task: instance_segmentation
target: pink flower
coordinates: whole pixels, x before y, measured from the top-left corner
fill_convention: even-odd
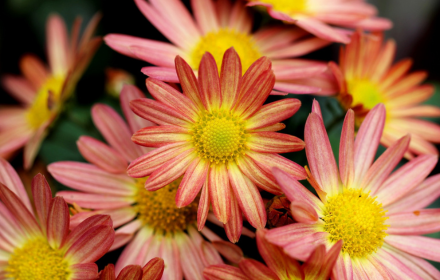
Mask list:
[[[420,119],[420,117],[440,117],[440,110],[438,106],[423,105],[419,104],[433,96],[434,89],[433,85],[419,85],[428,75],[425,71],[408,72],[412,64],[412,59],[404,59],[396,64],[392,65],[396,47],[394,41],[390,40],[383,44],[383,34],[366,35],[359,31],[354,34],[351,43],[341,50],[339,66],[330,61],[330,67],[333,72],[339,87],[337,98],[341,104],[346,110],[353,109],[355,113],[357,126],[362,122],[367,112],[379,103],[383,103],[387,113],[385,125],[381,141],[382,145],[389,146],[400,138],[407,134],[411,133],[411,140],[409,148],[405,156],[410,159],[419,154],[438,154],[437,148],[431,143],[440,143],[440,126],[432,122]]]
[[[288,279],[291,280],[327,280],[338,257],[342,245],[342,241],[337,242],[333,247],[326,252],[325,245],[318,245],[308,259],[301,265],[294,259],[285,254],[282,249],[268,242],[265,236],[268,230],[264,229],[257,231],[257,244],[259,251],[267,266],[255,260],[241,258],[238,263],[238,267],[227,265],[214,265],[207,267],[204,271],[204,275],[207,280],[226,280],[230,279],[251,280],[255,279],[278,280]]]
[[[278,169],[273,170],[274,175],[291,203],[291,211],[297,223],[271,230],[266,235],[268,241],[283,248],[288,255],[299,260],[306,260],[317,246],[323,244],[328,248],[340,240],[344,241],[342,249],[332,273],[334,279],[423,279],[440,279],[440,273],[423,258],[439,261],[440,240],[420,235],[436,232],[440,229],[440,209],[422,209],[434,201],[440,194],[439,174],[425,180],[437,162],[437,156],[423,155],[413,159],[393,172],[407,150],[410,140],[408,135],[395,142],[373,163],[382,133],[386,115],[384,106],[380,103],[368,113],[354,140],[354,111],[348,110],[342,130],[339,154],[339,172],[320,113],[319,105],[315,102],[312,112],[307,120],[305,130],[306,153],[310,166],[309,181],[319,196],[319,199],[288,174]]]
[[[132,85],[125,85],[120,96],[121,106],[129,125],[109,106],[97,103],[92,109],[92,117],[95,124],[109,145],[87,136],[81,136],[77,143],[80,153],[91,163],[71,162],[57,162],[49,165],[48,170],[55,179],[76,191],[62,191],[57,194],[63,196],[67,202],[76,206],[79,211],[71,218],[73,227],[86,218],[98,214],[106,214],[112,217],[116,231],[115,241],[111,250],[127,245],[116,263],[116,274],[122,273],[123,268],[128,265],[144,265],[154,257],[161,257],[165,262],[164,278],[168,279],[201,279],[204,266],[211,264],[223,263],[219,254],[202,236],[196,229],[197,211],[197,202],[195,201],[186,207],[178,208],[174,200],[181,178],[170,182],[162,189],[153,193],[144,189],[146,178],[133,179],[126,174],[127,164],[153,149],[139,146],[130,141],[132,133],[141,128],[156,127],[152,123],[137,116],[128,108],[130,100],[145,97],[141,91]],[[221,240],[218,236],[205,227],[201,233],[209,240]],[[210,221],[218,223],[215,218],[211,216]]]
[[[249,0],[248,6],[262,6],[266,8],[270,16],[288,23],[296,24],[298,26],[320,38],[334,42],[349,43],[350,39],[346,31],[331,26],[327,24],[335,25],[340,27],[357,28],[372,31],[380,31],[392,28],[392,22],[387,19],[374,17],[377,15],[377,10],[371,5],[365,3],[365,0],[268,0]]]
[[[215,215],[224,225],[230,241],[236,242],[242,231],[242,212],[246,217],[250,224],[256,228],[263,228],[266,223],[266,212],[258,187],[274,194],[282,194],[270,172],[272,166],[277,166],[303,180],[306,176],[304,169],[297,164],[277,154],[303,150],[304,142],[297,137],[276,132],[285,127],[280,121],[290,117],[299,109],[300,103],[297,99],[285,99],[262,106],[270,93],[275,81],[270,61],[265,57],[257,59],[242,77],[240,58],[232,47],[224,55],[221,73],[219,77],[216,63],[212,55],[206,53],[201,61],[198,80],[189,65],[180,57],[176,57],[176,67],[183,90],[183,94],[166,84],[152,78],[146,79],[150,94],[157,100],[141,99],[131,101],[131,108],[139,116],[159,124],[159,126],[145,128],[135,133],[132,138],[135,143],[144,146],[158,148],[131,162],[127,173],[134,178],[149,176],[144,187],[150,191],[155,191],[183,176],[176,197],[177,207],[189,206],[201,192],[198,213],[198,229],[203,228],[211,204]]]
[[[47,51],[49,63],[49,68],[36,56],[29,54],[22,57],[20,64],[23,77],[8,75],[2,78],[2,84],[16,99],[22,103],[20,106],[8,106],[0,109],[0,157],[10,157],[15,151],[24,146],[24,168],[29,169],[32,165],[41,144],[48,132],[48,128],[62,110],[64,102],[71,96],[77,83],[100,44],[101,38],[91,38],[101,16],[96,15],[90,22],[80,40],[78,38],[81,19],[77,18],[73,27],[71,39],[69,40],[65,24],[61,17],[52,14],[47,21]]]
[[[161,280],[164,269],[164,261],[159,258],[153,258],[143,267],[136,265],[129,265],[122,269],[116,279],[114,265],[112,264],[107,265],[100,273],[100,276],[98,280],[157,280]]]
[[[113,243],[115,235],[110,217],[105,215],[96,215],[85,220],[73,230],[69,230],[70,219],[68,206],[62,197],[52,197],[50,188],[43,175],[39,174],[34,177],[32,184],[32,191],[36,212],[32,209],[29,199],[17,174],[7,161],[0,159],[0,279],[64,279],[68,280],[79,279],[90,280],[98,278],[98,268],[95,262],[107,252]]]
[[[325,72],[327,66],[320,62],[294,58],[304,55],[331,43],[315,37],[310,37],[308,33],[298,28],[292,28],[280,26],[264,28],[252,33],[252,19],[242,1],[236,1],[234,5],[228,0],[217,1],[207,0],[192,0],[191,4],[194,16],[191,15],[180,0],[168,0],[154,1],[135,0],[136,5],[144,15],[172,44],[120,34],[108,34],[104,39],[108,46],[125,55],[143,60],[157,66],[143,68],[141,72],[152,77],[167,82],[179,83],[179,79],[174,66],[174,59],[178,54],[187,62],[196,73],[203,55],[208,51],[212,54],[220,70],[223,54],[229,47],[234,47],[241,59],[243,74],[255,60],[263,56],[267,57],[271,60],[276,80],[274,89],[282,92],[272,92],[272,94],[295,93],[312,93],[321,94],[334,93],[335,89],[331,82],[331,74]]]

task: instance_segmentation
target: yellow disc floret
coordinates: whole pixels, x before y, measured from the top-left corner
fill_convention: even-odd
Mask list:
[[[384,103],[384,97],[378,86],[369,80],[367,79],[351,79],[347,81],[348,91],[353,98],[351,107],[358,105],[363,105],[363,107],[367,109],[371,109],[379,103]]]
[[[276,11],[282,12],[290,15],[294,15],[296,13],[303,12],[306,10],[307,6],[307,0],[258,0],[258,1],[263,3],[272,5],[272,8]],[[257,1],[257,0],[253,0],[253,1]]]
[[[10,257],[6,269],[6,278],[12,279],[29,280],[45,279],[58,280],[66,280],[70,278],[69,264],[67,262],[63,257],[65,252],[51,248],[46,239],[42,237],[27,241],[22,247],[16,248]]]
[[[197,202],[193,202],[186,207],[178,208],[175,203],[175,199],[176,193],[182,179],[179,179],[164,187],[156,191],[149,191],[144,188],[144,184],[147,178],[137,180],[138,191],[135,197],[137,204],[134,206],[138,213],[138,219],[145,225],[154,228],[157,232],[168,233],[173,233],[177,231],[182,231],[187,229],[188,225],[194,223],[197,219]]]
[[[37,129],[48,120],[51,118],[53,109],[59,106],[60,99],[61,97],[61,93],[64,81],[64,77],[54,77],[49,77],[42,87],[38,91],[33,103],[26,113],[26,117],[29,124],[32,128]]]
[[[220,73],[222,60],[225,51],[231,47],[234,47],[241,60],[243,74],[250,66],[250,65],[262,56],[257,47],[253,39],[250,35],[231,29],[223,28],[219,30],[207,33],[204,37],[203,36],[194,48],[191,54],[190,64],[193,69],[198,69],[202,56],[207,52],[212,54],[217,64]]]
[[[245,145],[246,141],[246,132],[244,128],[244,122],[239,119],[226,110],[219,110],[203,114],[193,127],[193,142],[200,156],[213,163],[225,163],[228,161],[233,160],[244,153],[246,149]]]
[[[329,233],[329,241],[334,243],[342,239],[343,243],[342,251],[349,254],[351,258],[363,258],[374,252],[383,245],[384,239],[387,235],[385,231],[388,227],[385,223],[387,218],[381,204],[377,202],[375,197],[371,197],[369,193],[365,193],[360,189],[346,189],[341,193],[329,198],[325,206],[323,219],[325,223],[324,230]]]

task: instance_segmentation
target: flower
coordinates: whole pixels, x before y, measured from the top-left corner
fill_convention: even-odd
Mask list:
[[[232,47],[224,55],[221,73],[219,79],[216,62],[209,52],[203,56],[199,71],[199,80],[195,77],[190,66],[180,57],[176,57],[176,67],[183,90],[183,94],[163,82],[150,78],[146,82],[149,92],[157,100],[145,99],[133,100],[130,104],[133,111],[140,116],[160,125],[144,128],[133,135],[132,140],[139,145],[158,148],[131,162],[127,172],[134,178],[149,176],[144,187],[151,192],[160,189],[183,175],[176,197],[177,207],[183,207],[191,204],[201,191],[198,213],[198,228],[203,229],[210,203],[216,216],[225,226],[227,231],[242,232],[242,211],[250,224],[256,228],[263,228],[266,223],[266,211],[257,187],[275,194],[282,194],[270,172],[271,166],[276,166],[303,180],[306,176],[304,168],[276,154],[303,150],[304,142],[296,137],[275,132],[285,127],[279,122],[293,115],[301,105],[298,99],[285,99],[262,106],[272,89],[275,80],[269,59],[263,57],[254,62],[242,77],[241,64],[237,53]]]
[[[110,68],[110,67],[105,69],[106,81],[105,86],[106,92],[110,95],[114,97],[119,97],[119,95],[125,83],[126,84],[130,84],[130,85],[135,83],[134,77],[129,73],[124,70],[115,68]]]
[[[88,218],[73,230],[69,232],[70,217],[67,205],[62,197],[53,197],[49,186],[43,175],[39,174],[34,177],[32,184],[32,191],[36,211],[33,210],[23,186],[17,174],[7,161],[0,158],[0,225],[1,229],[0,238],[0,278],[5,279],[19,279],[23,280],[44,279],[61,279],[65,280],[76,279],[96,279],[98,275],[98,268],[95,262],[106,253],[112,244],[115,236],[110,217],[105,215],[98,215]]]
[[[254,279],[263,279],[280,280],[284,279],[295,280],[327,280],[338,257],[342,245],[342,241],[337,242],[333,247],[326,252],[325,245],[319,245],[310,256],[305,263],[300,266],[298,262],[287,255],[278,247],[268,242],[265,237],[267,230],[257,230],[257,243],[258,249],[267,266],[258,261],[251,259],[246,259],[242,258],[239,262],[237,267],[226,265],[211,265],[204,270],[204,275],[207,280],[218,280],[239,279],[243,280]]]
[[[235,5],[228,0],[217,1],[207,0],[197,0],[191,1],[194,18],[188,11],[180,0],[147,1],[141,0],[134,0],[142,14],[173,44],[121,34],[110,34],[104,37],[106,44],[116,51],[128,56],[143,60],[156,66],[143,68],[142,72],[151,77],[167,82],[179,83],[178,76],[174,67],[174,58],[178,55],[188,62],[193,70],[197,71],[204,52],[210,52],[214,57],[220,71],[221,62],[224,52],[231,47],[235,48],[241,58],[243,74],[255,60],[266,55],[272,62],[276,81],[274,89],[282,92],[295,93],[312,93],[321,94],[334,93],[335,89],[331,82],[331,73],[326,73],[327,66],[321,62],[302,59],[292,59],[309,53],[331,43],[315,37],[310,37],[308,33],[298,28],[279,26],[265,28],[252,33],[252,19],[242,1],[236,1]],[[278,91],[271,94],[283,94]]]
[[[143,267],[136,265],[130,265],[123,268],[116,279],[114,265],[110,264],[105,267],[103,271],[100,272],[100,276],[98,280],[123,280],[127,279],[134,280],[161,280],[164,269],[164,261],[159,258],[153,258]]]
[[[152,149],[135,145],[130,139],[133,132],[143,127],[154,127],[152,123],[137,116],[129,110],[129,100],[145,97],[142,92],[133,85],[124,85],[120,97],[122,109],[129,125],[109,106],[101,104],[95,105],[92,110],[93,121],[109,145],[87,136],[81,136],[77,143],[80,153],[92,164],[77,162],[57,162],[49,165],[48,170],[54,178],[63,184],[78,191],[61,191],[56,194],[65,197],[66,201],[74,206],[72,221],[73,226],[91,215],[106,214],[112,217],[117,232],[111,251],[127,244],[116,264],[116,273],[119,274],[126,265],[144,265],[154,257],[161,257],[167,265],[164,271],[164,277],[172,279],[182,279],[183,275],[188,279],[197,279],[201,277],[204,267],[211,263],[223,263],[218,253],[200,234],[195,228],[195,222],[197,218],[197,201],[178,209],[173,201],[181,178],[171,182],[161,190],[154,192],[145,191],[144,185],[146,178],[135,179],[128,176],[126,170],[128,163]],[[211,241],[221,239],[206,227],[201,233]]]
[[[313,110],[307,120],[305,130],[306,153],[310,167],[308,180],[316,191],[319,199],[309,191],[294,178],[279,169],[273,169],[274,175],[291,203],[292,215],[298,223],[270,230],[266,235],[268,241],[283,248],[289,256],[304,261],[318,245],[324,244],[327,248],[342,239],[342,250],[333,270],[333,279],[420,279],[440,279],[440,272],[422,258],[439,261],[440,240],[420,235],[436,232],[440,229],[440,209],[422,209],[434,201],[440,194],[440,175],[425,179],[437,163],[437,156],[429,155],[422,155],[411,160],[392,173],[406,152],[410,139],[409,135],[403,137],[392,145],[373,163],[385,120],[386,113],[383,104],[378,104],[368,113],[354,140],[354,112],[349,109],[343,125],[339,153],[339,173],[323,122],[318,103],[315,102]]]
[[[355,28],[360,28],[365,30],[376,31],[386,30],[392,28],[392,23],[390,20],[376,17],[377,11],[374,6],[368,4],[363,0],[297,0],[293,1],[287,0],[249,0],[248,6],[262,6],[266,8],[270,16],[274,18],[285,22],[294,24],[315,35],[320,38],[335,42],[350,43],[349,33],[340,29],[327,25],[330,24],[342,27]]]
[[[360,124],[369,110],[379,103],[384,103],[387,113],[385,126],[381,142],[384,146],[389,146],[398,139],[411,132],[411,143],[406,157],[411,159],[414,155],[425,154],[439,154],[433,143],[440,143],[440,126],[431,122],[416,117],[440,117],[440,107],[419,104],[426,100],[433,94],[434,88],[430,85],[419,85],[428,75],[423,71],[418,71],[410,74],[406,74],[412,63],[412,59],[405,59],[391,66],[395,51],[395,42],[390,40],[382,46],[382,34],[365,35],[361,32],[356,32],[353,36],[352,42],[341,50],[339,67],[331,61],[330,65],[339,86],[339,93],[337,97],[343,107],[347,110],[351,108],[356,114],[356,123]]]
[[[95,15],[86,28],[80,40],[78,41],[79,30],[81,22],[80,17],[76,20],[73,27],[71,40],[69,41],[64,21],[57,15],[51,15],[47,22],[47,49],[49,64],[49,68],[36,56],[29,54],[23,56],[20,62],[20,67],[24,77],[8,75],[2,78],[3,86],[23,105],[17,106],[9,106],[0,108],[0,156],[9,157],[18,149],[24,146],[24,168],[29,169],[32,165],[41,144],[48,132],[48,128],[62,110],[64,103],[74,91],[75,86],[101,42],[101,38],[91,38],[101,15]]]

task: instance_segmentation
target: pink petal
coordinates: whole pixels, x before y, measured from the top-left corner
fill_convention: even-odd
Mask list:
[[[393,254],[388,251],[383,249],[379,249],[377,253],[373,258],[375,259],[381,264],[386,267],[387,270],[393,274],[395,280],[396,279],[417,279],[422,280],[422,278],[415,273],[409,268],[395,257],[394,254]]]
[[[9,75],[5,75],[1,80],[3,87],[15,98],[19,101],[25,104],[32,104],[34,100],[37,93],[37,89],[36,91],[26,78]]]
[[[218,70],[216,62],[213,56],[209,53],[205,53],[202,58],[200,65],[198,74],[199,78],[199,90],[201,99],[207,110],[210,111],[217,109],[219,109],[222,103],[222,99],[220,85],[220,79],[218,74]]]
[[[300,223],[306,223],[313,224],[317,222],[319,218],[317,213],[315,209],[309,204],[299,201],[296,199],[291,203],[290,207],[291,213],[295,221],[299,222]]]
[[[87,232],[91,229],[96,228],[100,226],[103,226],[112,227],[113,225],[111,218],[107,215],[95,215],[86,219],[82,222],[70,232],[61,248],[69,248],[80,238]]]
[[[129,265],[122,269],[118,276],[116,280],[122,280],[126,279],[135,280],[141,280],[143,274],[142,271],[141,267],[138,265]]]
[[[53,248],[59,248],[60,246],[65,240],[69,232],[69,225],[70,219],[68,206],[67,205],[63,198],[59,197],[55,197],[52,202],[50,210],[47,217],[47,236],[49,244]]]
[[[249,178],[252,182],[262,189],[273,194],[279,195],[283,193],[282,192],[277,183],[272,173],[259,167],[252,159],[246,156],[242,156],[236,160],[238,166],[245,176]]]
[[[421,236],[407,236],[393,235],[389,235],[385,238],[385,242],[396,248],[413,255],[421,258],[425,258],[433,261],[440,262],[440,257],[438,253],[440,248],[440,240],[432,238]]]
[[[49,64],[50,64],[51,72],[55,75],[63,75],[67,73],[68,67],[68,45],[67,30],[64,22],[62,18],[58,15],[54,15],[52,14],[49,18],[46,25],[47,43],[46,42]]]
[[[95,125],[99,130],[109,144],[123,156],[129,162],[133,160],[142,154],[140,147],[136,146],[130,139],[132,134],[126,123],[124,121],[110,106],[99,104],[92,107],[92,115],[93,121]]]
[[[234,243],[238,242],[239,239],[242,233],[243,225],[242,211],[241,210],[237,200],[233,191],[230,191],[230,200],[229,198],[231,211],[230,217],[227,223],[225,225],[224,223],[225,232],[230,242]]]
[[[182,270],[182,266],[179,255],[179,249],[174,239],[168,238],[164,238],[161,244],[159,257],[161,257],[167,265],[164,271],[165,278],[174,279],[183,279]]]
[[[111,173],[125,173],[128,164],[126,159],[121,156],[117,151],[103,143],[91,137],[87,136],[81,136],[77,142],[78,149],[84,158],[91,163]]]
[[[260,262],[250,259],[245,259],[239,263],[239,267],[244,274],[252,279],[260,279],[275,280],[279,280],[279,279],[275,273]]]
[[[163,259],[159,258],[152,258],[143,268],[143,275],[142,280],[160,280],[162,277],[164,269],[164,263]]]
[[[189,166],[186,171],[179,187],[176,194],[176,203],[177,207],[183,207],[188,205],[195,199],[206,180],[209,168],[209,164],[204,160],[197,157]]]
[[[335,160],[333,153],[323,121],[316,113],[311,113],[308,118],[306,123],[305,130],[306,153],[310,166],[312,174],[322,189],[329,194],[337,193],[339,188],[339,178]]]
[[[0,182],[6,186],[15,194],[20,198],[22,202],[31,213],[33,212],[28,196],[19,176],[9,162],[0,157]]]
[[[304,149],[305,143],[300,139],[296,137],[291,135],[274,132],[255,132],[248,135],[250,136],[247,140],[247,146],[252,150],[257,152],[268,153],[286,153],[298,151]]]
[[[159,147],[164,146],[175,143],[183,142],[187,142],[191,141],[191,135],[189,129],[177,126],[169,125],[163,125],[159,126],[154,126],[146,127],[136,132],[132,137],[132,141],[137,144],[148,147]]]
[[[45,82],[49,75],[48,71],[42,61],[36,56],[32,54],[25,54],[20,60],[20,68],[23,74],[28,81],[30,81],[35,89],[39,89]]]
[[[269,230],[266,235],[266,239],[270,242],[283,248],[289,244],[307,236],[311,235],[317,232],[316,225],[305,224],[301,223],[295,223],[289,225]]]
[[[331,44],[330,40],[315,37],[311,38],[308,38],[294,44],[289,45],[278,49],[271,52],[265,54],[272,59],[286,58],[297,57],[303,56]]]
[[[51,209],[52,195],[50,187],[45,178],[42,174],[37,174],[32,180],[32,195],[33,195],[36,212],[37,217],[43,227],[42,228],[44,233],[46,233],[46,228],[48,216]]]
[[[228,223],[231,213],[231,204],[230,199],[231,199],[229,183],[228,175],[228,171],[225,164],[215,164],[210,166],[208,179],[209,185],[210,198],[215,216],[224,224]]]
[[[204,226],[209,213],[210,200],[209,197],[209,184],[207,178],[202,188],[201,196],[199,202],[198,210],[197,215],[197,222],[198,230],[200,231],[202,230]]]
[[[191,4],[198,26],[201,30],[203,35],[209,32],[215,31],[219,28],[214,6],[212,1],[196,0],[191,0]]]
[[[176,71],[184,94],[192,100],[194,104],[196,104],[198,109],[204,109],[204,106],[200,98],[201,96],[199,92],[199,86],[197,78],[195,76],[194,72],[187,62],[178,55],[175,59]]]
[[[175,48],[158,48],[154,45],[151,46],[149,45],[140,46],[136,45],[129,45],[129,49],[134,56],[139,59],[147,62],[153,65],[172,68],[174,65],[173,61],[176,56],[183,53]]]
[[[131,132],[135,132],[142,128],[155,125],[155,124],[147,120],[141,118],[133,113],[130,108],[130,101],[141,98],[145,98],[145,96],[136,86],[132,85],[125,84],[122,89],[120,95],[120,101],[123,112],[126,119],[129,125]]]
[[[252,151],[248,151],[247,154],[249,157],[253,159],[256,164],[267,172],[271,172],[272,168],[276,167],[291,175],[298,180],[306,179],[307,175],[304,168],[297,164],[277,154],[273,154],[257,153]]]
[[[203,279],[202,276],[204,265],[201,256],[201,248],[196,245],[188,236],[188,235],[184,233],[174,235],[176,236],[174,237],[179,248],[180,258],[183,274],[186,279]]]
[[[188,126],[188,122],[181,118],[180,114],[172,108],[161,103],[157,101],[145,98],[138,99],[130,101],[130,107],[135,114],[154,123],[161,125],[169,125],[184,126],[182,127]]]
[[[202,245],[201,246],[202,256],[202,260],[203,264],[205,267],[211,265],[219,264],[223,264],[223,261],[219,253],[213,245],[209,242],[203,241]]]
[[[125,247],[120,256],[115,266],[116,273],[120,271],[127,265],[132,264],[142,265],[145,263],[145,259],[147,252],[150,248],[152,243],[152,237],[153,233],[152,229],[146,227],[142,227],[137,233],[130,243]],[[160,246],[160,243],[155,245]]]
[[[48,133],[47,128],[51,121],[51,119],[44,124],[38,128],[36,132],[32,135],[24,147],[24,151],[23,158],[24,163],[23,165],[25,169],[25,170],[29,170],[31,167],[36,157],[42,142],[47,135]]]
[[[220,264],[216,265],[212,265],[204,269],[203,276],[208,280],[222,280],[226,279],[243,280],[249,280],[249,278],[245,276],[241,270],[241,269],[229,265]]]
[[[383,104],[378,104],[368,113],[359,129],[355,142],[354,167],[355,165],[355,178],[352,184],[356,184],[360,183],[373,162],[380,139],[381,138],[386,116],[385,112],[385,108]]]
[[[99,277],[97,264],[93,263],[79,263],[81,264],[76,264],[69,266],[69,268],[71,272],[70,276],[72,280],[93,280],[98,278]],[[106,278],[99,278],[105,280],[109,280]],[[112,276],[113,276],[112,280],[114,280],[114,274],[114,272]]]
[[[345,117],[343,126],[341,136],[339,151],[339,167],[340,177],[342,181],[344,187],[352,186],[351,185],[354,179],[354,112],[350,109],[347,113]]]
[[[387,234],[398,235],[422,235],[436,232],[440,230],[440,209],[423,209],[415,211],[399,213],[388,215],[388,219],[386,222],[389,227],[387,230]]]
[[[220,78],[221,86],[221,90],[222,108],[229,110],[234,106],[236,101],[238,89],[241,79],[242,72],[242,68],[240,59],[237,53],[234,48],[230,48],[225,52],[222,63]]]
[[[331,27],[317,20],[310,18],[305,18],[296,21],[295,24],[322,39],[334,42],[338,42],[348,44],[350,40],[347,35],[346,35],[341,32],[337,31],[337,29]]]
[[[135,202],[133,197],[127,196],[118,196],[101,193],[98,194],[84,193],[73,191],[61,191],[57,193],[57,196],[62,196],[69,204],[75,203],[82,207],[86,208],[97,209],[109,209],[120,208],[128,206]]]

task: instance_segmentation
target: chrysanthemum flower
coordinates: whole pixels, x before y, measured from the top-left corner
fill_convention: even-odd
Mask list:
[[[178,55],[188,62],[193,70],[197,71],[204,53],[209,52],[214,56],[219,71],[224,52],[231,47],[235,48],[241,59],[243,74],[259,57],[266,56],[271,60],[276,80],[274,89],[282,92],[293,93],[308,93],[325,94],[336,90],[331,82],[331,74],[324,73],[327,66],[320,62],[301,59],[291,59],[304,55],[329,44],[327,40],[311,37],[304,30],[280,26],[264,28],[252,33],[252,19],[242,1],[236,1],[234,5],[228,0],[217,1],[207,0],[192,0],[191,4],[194,17],[191,15],[180,0],[169,0],[155,1],[135,0],[136,5],[143,14],[172,44],[120,34],[108,34],[104,39],[108,46],[125,55],[143,60],[157,66],[142,68],[143,73],[157,79],[167,82],[179,83],[179,79],[174,66],[174,58]]]
[[[412,59],[405,59],[391,66],[395,52],[395,43],[391,39],[382,46],[383,39],[381,34],[365,35],[361,32],[356,32],[351,43],[341,49],[339,67],[331,61],[330,66],[336,78],[340,92],[337,97],[344,108],[348,110],[350,108],[354,110],[356,117],[356,123],[360,124],[369,110],[379,103],[383,103],[386,108],[387,115],[381,143],[385,146],[389,146],[404,135],[411,133],[411,142],[407,155],[408,159],[419,154],[438,154],[437,150],[432,143],[440,143],[440,126],[426,120],[418,119],[418,117],[440,117],[440,108],[435,106],[419,105],[433,94],[434,89],[433,85],[419,85],[427,76],[425,70],[407,74],[412,63]]]
[[[88,218],[73,230],[69,231],[70,220],[68,207],[63,198],[59,197],[52,198],[51,190],[44,177],[39,173],[32,182],[32,191],[36,211],[32,210],[30,202],[18,176],[9,163],[0,158],[0,279],[18,279],[22,280],[49,279],[71,280],[76,279],[90,280],[98,278],[98,268],[95,262],[108,251],[114,240],[115,235],[110,217],[106,215],[99,215]]]
[[[335,25],[339,27],[358,28],[371,31],[380,31],[392,28],[392,22],[387,19],[374,17],[378,14],[375,7],[365,2],[365,0],[269,0],[249,0],[249,6],[262,6],[266,8],[270,16],[276,19],[295,24],[320,38],[334,42],[349,43],[350,39],[349,35],[346,31],[333,27],[327,24]]]
[[[275,280],[327,280],[337,259],[341,249],[342,241],[337,242],[332,248],[327,251],[324,245],[319,245],[301,267],[298,262],[284,253],[281,248],[268,242],[265,237],[267,230],[257,230],[257,243],[258,249],[267,266],[258,261],[251,259],[243,259],[238,263],[238,267],[227,265],[214,265],[210,266],[204,270],[204,275],[207,280],[227,280],[231,279],[250,280],[256,279]]]
[[[199,79],[196,78],[190,66],[180,57],[176,57],[176,67],[183,90],[183,94],[166,84],[150,77],[146,83],[150,93],[156,100],[142,99],[131,101],[131,109],[140,116],[160,125],[145,128],[135,133],[132,138],[135,143],[145,146],[158,148],[131,162],[127,173],[134,178],[149,176],[144,187],[150,191],[157,191],[183,175],[176,197],[176,203],[178,207],[190,206],[202,188],[199,205],[198,220],[199,229],[203,228],[210,203],[216,216],[226,227],[227,231],[241,232],[243,211],[250,224],[256,228],[263,228],[266,223],[266,212],[258,187],[271,193],[282,194],[270,172],[272,166],[277,166],[296,177],[302,179],[306,178],[305,169],[277,154],[296,151],[304,149],[304,142],[296,137],[275,132],[285,127],[280,121],[290,117],[299,109],[301,103],[296,99],[285,99],[262,106],[271,91],[275,81],[270,61],[264,56],[251,65],[242,78],[240,59],[232,47],[225,53],[219,78],[216,62],[210,53],[206,53],[202,59],[199,71]]]
[[[440,262],[440,240],[423,236],[425,234],[436,232],[440,229],[440,209],[422,209],[434,201],[440,194],[440,175],[425,179],[435,166],[438,157],[431,155],[422,155],[408,162],[393,172],[406,151],[410,140],[408,135],[395,142],[373,163],[386,117],[384,105],[379,104],[368,113],[354,140],[354,111],[348,110],[342,130],[339,154],[339,173],[320,112],[319,105],[315,102],[313,111],[307,120],[305,130],[306,153],[310,167],[309,181],[319,196],[319,199],[288,174],[278,169],[273,169],[274,175],[291,203],[291,211],[297,223],[271,230],[266,235],[268,241],[282,247],[287,254],[299,260],[306,260],[316,247],[322,244],[328,247],[342,239],[342,250],[333,270],[333,279],[394,279],[440,279],[440,273],[423,258]]]
[[[82,136],[77,143],[81,154],[92,164],[76,162],[59,162],[49,165],[48,170],[56,180],[78,191],[62,191],[57,194],[65,198],[67,202],[83,208],[71,218],[73,226],[91,215],[100,214],[107,214],[112,217],[116,231],[115,241],[111,249],[127,245],[116,264],[117,274],[127,265],[144,265],[154,257],[162,257],[166,264],[164,275],[167,279],[180,279],[184,276],[188,279],[198,279],[202,277],[203,268],[210,263],[223,263],[218,253],[200,234],[196,229],[197,209],[196,201],[182,208],[177,208],[174,200],[181,178],[171,182],[161,190],[154,192],[145,191],[144,185],[146,178],[134,179],[125,174],[129,162],[152,149],[135,145],[131,140],[132,133],[142,127],[148,127],[153,124],[136,116],[129,108],[129,100],[144,97],[141,91],[134,86],[126,85],[120,95],[122,108],[129,125],[111,108],[102,104],[95,105],[92,110],[93,121],[110,146],[88,136]],[[206,227],[201,233],[210,240],[221,240]]]
[[[99,280],[160,280],[163,274],[164,268],[164,261],[159,258],[153,258],[143,267],[136,265],[129,265],[122,269],[116,278],[114,265],[112,264],[107,265],[100,273]]]
[[[17,106],[11,106],[0,108],[0,156],[6,157],[11,155],[16,150],[24,146],[24,168],[30,168],[50,125],[56,118],[62,109],[64,103],[74,91],[75,86],[101,42],[101,38],[91,38],[99,20],[100,16],[96,15],[90,22],[80,40],[78,38],[81,21],[80,17],[75,21],[70,40],[69,39],[64,21],[57,15],[51,15],[47,22],[47,51],[49,63],[49,68],[36,56],[29,54],[24,56],[19,63],[23,77],[8,75],[2,78],[2,85],[23,105]]]

